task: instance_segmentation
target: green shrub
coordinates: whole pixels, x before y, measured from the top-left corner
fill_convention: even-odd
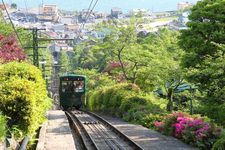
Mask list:
[[[185,142],[192,145],[196,146],[202,149],[211,149],[213,144],[220,137],[222,133],[222,129],[217,127],[214,123],[208,122],[211,121],[207,118],[200,117],[199,115],[191,116],[185,113],[181,112],[174,112],[174,113],[167,115],[164,119],[160,121],[156,121],[154,124],[156,129],[164,134],[176,137],[176,138],[181,139]]]
[[[225,134],[224,136],[217,140],[214,144],[212,150],[225,150]]]
[[[28,134],[29,135],[34,135],[35,131],[45,119],[45,115],[46,111],[50,108],[51,104],[51,100],[48,98],[47,93],[45,82],[42,78],[42,74],[40,70],[30,64],[24,63],[10,62],[12,63],[5,64],[0,66],[0,74],[1,78],[0,91],[0,109],[4,115],[9,117],[8,121],[8,125],[11,130],[15,128],[23,132],[24,135]]]
[[[0,142],[2,142],[4,140],[6,132],[6,117],[4,116],[0,113]]]
[[[101,111],[102,111],[105,109],[110,110],[108,109],[113,109],[119,107],[123,98],[124,98],[128,95],[132,95],[133,92],[139,92],[139,89],[133,85],[131,84],[119,84],[109,87],[102,87],[97,90],[93,92],[91,92],[91,96],[88,99],[89,106],[88,104],[89,109],[97,111],[100,111],[100,108],[102,108]],[[127,89],[131,89],[132,90],[127,90]],[[90,95],[89,93],[88,95]]]
[[[217,122],[223,126],[224,128],[225,126],[225,102],[224,104],[219,106],[218,109],[218,116],[215,118],[217,118]]]
[[[159,121],[161,121],[163,119],[164,115],[165,114],[155,114],[151,113],[146,115],[141,119],[141,125],[145,126],[145,127],[154,129],[155,128],[154,123],[154,122]]]
[[[147,105],[147,100],[142,97],[136,96],[132,96],[134,97],[131,97],[123,101],[120,107],[120,110],[124,112],[126,112],[132,108],[133,108],[137,105]]]
[[[221,105],[218,105],[214,103],[209,103],[211,104],[204,105],[201,111],[201,113],[207,116],[213,120],[213,121],[222,126],[225,127],[225,103]]]
[[[131,108],[126,111],[124,111],[123,116],[123,117],[126,121],[130,121],[139,123],[145,126],[149,125],[149,127],[151,127],[155,120],[152,118],[149,117],[153,117],[151,114],[155,116],[162,116],[164,115],[166,111],[160,108],[160,105],[156,104],[152,104],[154,103],[148,101],[146,100],[147,102],[147,104],[143,105],[141,104],[133,103]]]
[[[111,86],[117,83],[107,75],[102,73],[98,73],[97,70],[93,69],[92,70],[86,69],[80,69],[82,68],[78,69],[75,73],[85,75],[87,78],[87,85],[88,91],[92,91],[92,90],[100,88],[106,86]]]
[[[89,102],[88,108],[93,111],[98,111],[105,112],[109,114],[124,118],[125,120],[139,123],[140,122],[144,124],[143,122],[143,118],[147,115],[151,113],[164,113],[166,109],[165,110],[166,105],[166,101],[158,98],[152,94],[149,94],[145,95],[141,93],[140,88],[133,84],[124,83],[122,84],[117,84],[113,86],[100,88],[96,91],[95,92],[91,92],[91,96],[88,99],[88,104]]]

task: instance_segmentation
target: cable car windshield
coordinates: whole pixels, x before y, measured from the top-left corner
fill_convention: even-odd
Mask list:
[[[74,93],[84,92],[84,81],[82,80],[78,80],[80,81],[62,81],[62,92],[66,92],[64,93],[69,92],[76,92]]]

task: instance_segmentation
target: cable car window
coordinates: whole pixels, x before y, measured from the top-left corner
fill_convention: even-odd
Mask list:
[[[62,92],[66,93],[69,92],[76,92],[74,93],[84,92],[84,81],[62,81]]]
[[[62,92],[72,92],[72,89],[73,81],[62,81]]]
[[[84,92],[84,81],[74,81],[74,92]]]

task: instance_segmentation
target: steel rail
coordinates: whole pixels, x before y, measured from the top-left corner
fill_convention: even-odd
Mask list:
[[[93,117],[88,114],[81,111],[76,111],[76,112],[72,114],[74,114],[74,118],[75,116],[79,121],[83,127],[87,132],[86,133],[90,135],[91,138],[92,136],[93,141],[102,141],[101,144],[96,144],[99,150],[100,148],[101,150],[100,146],[101,148],[104,144],[107,148],[108,147],[113,150],[115,150],[110,147],[112,147],[104,137],[105,136],[100,133],[102,132],[98,130],[95,126],[95,125],[99,123],[96,118]],[[86,127],[90,130],[88,132],[87,129],[84,127]],[[85,116],[78,116],[80,115],[87,115]]]
[[[68,117],[73,123],[73,124],[78,132],[78,133],[81,138],[82,144],[86,150],[94,149],[95,150],[100,150],[97,146],[97,144],[95,143],[93,138],[89,135],[84,127],[78,118],[73,113],[69,111],[70,112],[65,112]],[[87,139],[89,140],[91,144],[88,144]],[[92,146],[91,148],[87,146],[91,145]]]
[[[109,138],[113,138],[111,137],[110,136],[110,135],[107,130],[106,130],[102,124],[101,125],[100,123],[99,128],[102,132],[104,132],[108,139]],[[122,149],[120,148],[122,147],[120,143],[119,144],[117,140],[115,140],[117,141],[113,140],[109,142],[111,143],[109,144],[114,143],[114,144],[118,149]]]
[[[118,142],[114,140],[110,141],[109,139],[113,139],[108,132],[104,130],[102,126],[104,125],[97,123],[98,124],[93,124],[92,127],[89,128],[95,128],[98,132],[101,138],[102,137],[106,137],[104,138],[103,139],[106,144],[107,145],[111,148],[110,149],[115,150],[119,149],[118,150],[122,149],[123,150],[121,147],[123,147],[118,143],[116,143]],[[92,118],[87,119],[91,122],[95,122],[97,121],[93,121]],[[92,117],[94,116],[89,116]],[[95,117],[94,119],[96,119]]]
[[[123,138],[123,140],[127,141],[131,147],[132,146],[135,150],[143,150],[143,148],[136,143],[127,136],[120,131],[109,123],[109,122],[104,119],[98,115],[95,114],[91,112],[85,111],[83,110],[84,112],[96,118],[102,122],[107,126],[110,128],[121,137]]]

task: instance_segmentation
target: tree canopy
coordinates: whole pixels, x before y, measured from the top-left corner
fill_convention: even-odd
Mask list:
[[[90,69],[96,69],[100,72],[106,72],[119,82],[128,82],[137,84],[144,92],[152,92],[158,89],[162,89],[167,98],[170,100],[170,106],[172,106],[174,90],[183,82],[182,74],[180,66],[180,59],[184,52],[179,47],[177,43],[178,32],[172,31],[168,29],[161,29],[155,33],[150,33],[144,36],[139,37],[138,30],[138,22],[132,19],[130,21],[124,22],[114,22],[104,23],[98,26],[96,30],[98,30],[107,33],[103,39],[95,39],[93,44],[87,42],[75,48],[76,58],[78,67]],[[168,109],[172,110],[172,107]]]
[[[20,60],[25,60],[26,57],[25,54],[17,43],[17,42],[14,36],[10,35],[12,36],[7,37],[3,36],[0,32],[0,61],[5,62],[7,62],[15,60],[22,61]]]
[[[225,53],[224,55],[225,50],[224,46],[225,42],[225,14],[225,0],[204,0],[199,2],[191,9],[191,13],[189,17],[190,20],[187,25],[189,29],[181,31],[180,41],[180,45],[186,52],[183,58],[182,64],[187,70],[187,79],[191,82],[198,86],[203,95],[204,95],[202,100],[203,104],[206,108],[204,112],[210,117],[215,119],[219,122],[223,121],[218,119],[225,115],[223,113],[219,113],[218,108],[220,105],[224,105],[225,101],[225,68],[224,63]]]

